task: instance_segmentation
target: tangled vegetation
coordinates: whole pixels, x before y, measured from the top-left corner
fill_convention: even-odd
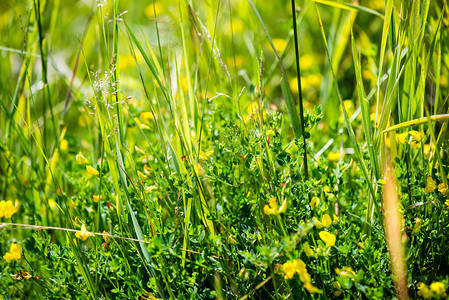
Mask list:
[[[401,1],[391,0],[329,1],[325,0],[283,1],[228,0],[202,1],[180,0],[150,1],[102,0],[91,1],[25,0],[0,3],[0,201],[0,294],[3,299],[392,299],[446,299],[449,282],[448,105],[449,93],[449,8],[445,0]]]

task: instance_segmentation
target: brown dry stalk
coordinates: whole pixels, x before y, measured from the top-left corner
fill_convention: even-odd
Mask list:
[[[401,224],[402,214],[399,209],[399,205],[395,178],[393,172],[391,165],[387,164],[385,170],[386,183],[383,190],[384,222],[385,230],[390,258],[393,278],[398,294],[398,298],[402,300],[409,299],[408,295],[406,273],[404,249],[402,242]]]

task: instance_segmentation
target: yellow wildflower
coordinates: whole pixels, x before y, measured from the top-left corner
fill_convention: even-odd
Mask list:
[[[447,184],[443,183],[440,183],[438,186],[438,191],[444,195],[445,197],[447,194],[448,187]]]
[[[333,215],[333,219],[332,224],[334,225],[338,224],[339,220],[339,219],[334,213]]]
[[[315,217],[312,218],[312,219],[314,222],[315,226],[319,229],[323,228],[325,226]]]
[[[81,227],[81,231],[76,232],[76,237],[84,241],[91,236],[95,235],[94,234],[90,232],[88,232],[85,225],[83,224]]]
[[[314,253],[309,244],[309,242],[305,242],[303,245],[303,249],[306,255],[306,256],[310,257],[314,255]]]
[[[272,41],[275,49],[276,49],[277,52],[280,52],[284,50],[287,45],[287,44],[286,40],[282,39],[273,39]]]
[[[19,203],[17,199],[15,200],[15,204],[13,204],[12,200],[4,201],[5,200],[0,201],[0,218],[3,217],[10,219],[11,218],[13,214],[17,212],[19,207]]]
[[[159,2],[154,2],[154,7],[152,3],[145,7],[144,12],[145,15],[149,18],[154,18],[161,15],[164,11],[164,6]]]
[[[10,250],[2,257],[8,262],[10,262],[14,260],[18,260],[21,258],[22,254],[22,247],[19,245],[15,243],[12,243],[10,247]]]
[[[412,137],[413,141],[419,142],[423,141],[422,140],[425,136],[426,135],[422,132],[420,132],[413,130],[408,132]]]
[[[291,262],[287,262],[282,265],[282,269],[285,274],[284,277],[286,279],[290,279],[294,277],[295,271],[293,265]]]
[[[76,162],[81,165],[86,164],[88,164],[89,163],[87,159],[87,157],[86,159],[80,151],[76,156]]]
[[[334,162],[338,162],[340,160],[340,156],[341,156],[342,161],[343,160],[345,156],[345,152],[342,152],[341,155],[340,154],[340,151],[334,152],[331,151],[328,155],[329,162],[330,161]]]
[[[336,241],[336,239],[335,235],[330,233],[326,231],[321,231],[319,234],[320,238],[325,242],[327,247],[331,247],[335,245]]]
[[[324,214],[323,218],[322,219],[322,224],[325,226],[323,227],[329,228],[332,223],[332,219],[331,218],[328,214]]]
[[[396,141],[400,144],[405,144],[407,141],[408,136],[408,132],[403,132],[405,133],[399,133],[401,134],[397,133],[396,136]]]
[[[281,206],[278,210],[278,206],[276,202],[276,197],[274,197],[269,200],[269,204],[266,204],[263,209],[265,214],[270,215],[278,215],[279,213],[283,213],[286,211],[287,207],[287,202],[285,199],[284,201],[281,205]]]
[[[432,193],[436,188],[436,183],[433,179],[432,177],[428,176],[427,179],[427,184],[425,190],[425,192],[430,193]]]
[[[60,142],[60,147],[61,151],[67,151],[69,148],[69,144],[67,140],[66,139],[62,139]]]
[[[92,195],[93,200],[96,202],[98,202],[98,201],[103,199],[103,196],[99,195]]]
[[[321,200],[317,197],[313,197],[310,202],[309,205],[310,205],[312,209],[314,209],[319,205],[320,201]]]
[[[143,122],[147,124],[150,124],[151,121],[154,120],[154,116],[152,112],[142,112],[140,116]]]
[[[434,297],[437,298],[441,297],[445,291],[445,288],[444,283],[440,282],[434,282],[430,284],[430,289],[432,292]]]
[[[203,152],[201,149],[199,155],[199,156],[201,160],[205,160],[209,159],[209,158],[214,152],[215,151],[211,151]]]
[[[90,166],[86,166],[86,171],[90,174],[94,176],[98,176],[99,174],[99,172],[91,166],[89,165]]]

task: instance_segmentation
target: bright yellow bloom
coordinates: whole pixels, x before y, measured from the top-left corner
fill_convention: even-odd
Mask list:
[[[86,171],[90,174],[94,176],[98,176],[99,174],[99,172],[91,166],[86,166]]]
[[[12,243],[10,247],[10,250],[2,257],[8,262],[10,262],[14,260],[18,260],[21,258],[22,254],[22,247],[19,245],[15,243]]]
[[[413,141],[419,142],[423,141],[422,140],[425,136],[426,135],[422,132],[420,132],[413,130],[408,132],[412,137]]]
[[[93,200],[96,202],[98,202],[98,201],[103,199],[103,196],[99,195],[92,195]]]
[[[443,283],[441,282],[436,282],[432,283],[429,288],[426,284],[422,283],[424,282],[419,282],[417,285],[418,290],[417,294],[425,299],[429,299],[434,298],[440,299],[443,295],[445,292],[445,287]]]
[[[266,204],[263,209],[265,214],[270,215],[278,215],[279,213],[283,213],[286,211],[287,207],[287,202],[285,199],[284,201],[281,205],[281,206],[278,210],[278,206],[276,202],[276,197],[274,197],[269,200],[269,204]]]
[[[294,271],[293,264],[291,262],[287,262],[282,265],[282,269],[285,274],[284,278],[287,279],[292,279],[295,273],[295,269]]]
[[[445,291],[445,288],[444,283],[440,282],[432,282],[430,286],[430,290],[432,291],[435,298],[438,298],[442,296]]]
[[[15,204],[13,204],[12,200],[4,201],[5,200],[0,201],[0,218],[3,217],[10,219],[11,218],[13,214],[17,212],[19,207],[19,203],[17,199],[15,200]]]
[[[205,160],[209,159],[209,158],[214,152],[215,151],[211,151],[203,152],[201,149],[199,155],[199,156],[201,160]]]
[[[154,116],[152,112],[142,112],[140,116],[143,122],[147,124],[151,124],[149,123],[154,120]]]
[[[69,144],[67,140],[66,139],[62,139],[60,142],[60,147],[61,151],[67,151],[69,148]]]
[[[334,213],[333,215],[333,219],[332,224],[334,225],[338,224],[339,220],[339,219]]]
[[[157,16],[161,17],[160,16],[164,11],[164,6],[159,2],[154,2],[154,7],[152,2],[147,6],[146,6],[144,10],[144,14],[149,18],[154,18]],[[156,12],[156,16],[155,14]]]
[[[444,195],[445,197],[447,194],[448,186],[444,183],[440,183],[438,186],[438,191]]]
[[[325,242],[327,247],[331,247],[335,245],[336,241],[336,239],[335,235],[330,233],[326,231],[321,231],[319,234],[320,238]]]
[[[88,164],[89,163],[87,159],[87,157],[86,159],[80,151],[76,156],[76,162],[81,165],[86,164]]]
[[[332,223],[332,219],[331,218],[328,214],[324,214],[322,220],[322,225],[323,223],[324,227],[329,228]]]
[[[333,152],[331,151],[328,155],[328,157],[329,161],[336,162],[338,162],[340,159],[340,153],[339,151],[335,152]],[[345,156],[345,152],[342,152],[341,157],[342,161],[343,160]]]
[[[315,217],[312,218],[312,219],[316,227],[319,229],[323,228],[325,226]]]
[[[405,144],[407,141],[408,136],[408,132],[403,132],[405,133],[399,133],[401,134],[397,133],[396,136],[396,141],[400,144]]]
[[[425,189],[425,192],[430,193],[432,193],[436,188],[436,183],[433,179],[432,177],[428,176],[427,179],[427,185]]]
[[[88,238],[94,235],[93,233],[87,231],[86,226],[83,224],[81,227],[81,231],[76,232],[76,237],[84,241]]]
[[[310,257],[314,255],[314,253],[309,244],[309,242],[305,242],[303,245],[303,249],[306,255],[306,256]]]
[[[313,197],[310,202],[309,205],[310,205],[312,209],[314,209],[319,205],[320,201],[321,200],[317,197]]]

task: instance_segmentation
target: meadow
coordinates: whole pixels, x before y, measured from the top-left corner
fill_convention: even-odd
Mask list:
[[[21,0],[0,2],[0,299],[445,299],[449,282],[448,104],[449,94],[449,7],[445,0],[400,1],[396,0],[302,0],[290,1],[230,0],[150,0],[146,1],[112,0]]]

